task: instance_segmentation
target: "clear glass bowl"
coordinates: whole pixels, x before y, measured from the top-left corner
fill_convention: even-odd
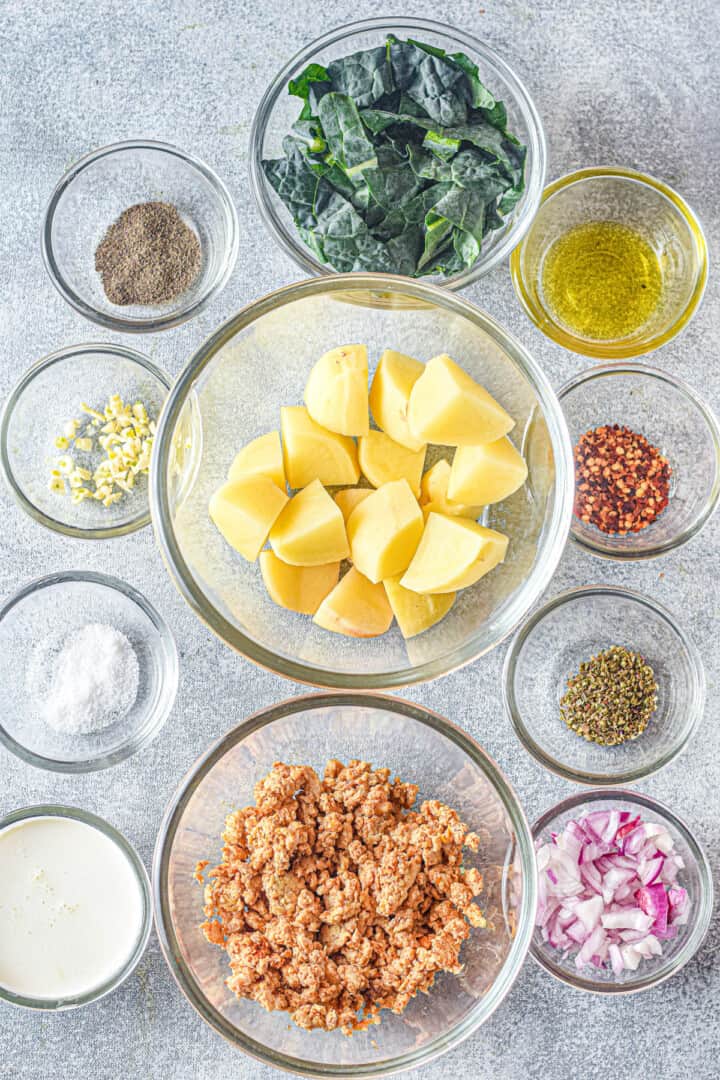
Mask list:
[[[173,636],[165,621],[143,595],[121,580],[94,572],[66,571],[34,580],[18,591],[0,610],[0,684],[4,690],[5,706],[0,721],[0,742],[26,762],[37,767],[67,773],[80,773],[103,769],[121,762],[149,743],[157,735],[172,710],[178,686],[178,658]],[[57,731],[43,720],[40,709],[52,677],[52,658],[69,635],[89,623],[102,623],[113,626],[127,637],[134,648],[140,670],[137,698],[128,713],[97,733],[68,735]]]
[[[549,337],[567,349],[589,356],[614,360],[650,353],[673,338],[690,321],[702,298],[708,276],[708,254],[702,227],[691,209],[677,193],[660,181],[632,170],[607,167],[583,169],[559,179],[546,188],[538,211],[521,245],[514,250],[511,259],[511,273],[516,292],[527,315]],[[662,289],[660,303],[648,321],[631,335],[613,340],[600,340],[581,337],[559,322],[545,300],[542,284],[544,260],[553,243],[571,227],[600,220],[616,222],[636,229],[656,252],[662,271]]]
[[[702,717],[705,698],[705,679],[701,658],[694,644],[668,611],[646,596],[620,588],[589,586],[562,592],[534,613],[520,629],[506,655],[503,677],[504,706],[523,745],[543,766],[573,782],[591,785],[627,784],[644,778],[664,767],[684,749]],[[604,747],[585,739],[567,727],[560,715],[559,702],[566,689],[566,679],[576,673],[583,661],[616,644],[640,653],[652,667],[658,687],[658,705],[643,734],[618,746]]]
[[[528,148],[525,171],[526,188],[514,211],[505,217],[505,226],[484,238],[481,256],[471,268],[453,277],[436,276],[425,279],[450,289],[460,289],[475,281],[505,259],[525,234],[540,203],[546,170],[546,145],[540,118],[526,88],[511,68],[494,50],[466,32],[430,20],[385,17],[360,21],[334,29],[311,43],[290,59],[268,88],[256,112],[250,136],[250,170],[251,186],[263,220],[276,242],[304,272],[315,276],[336,273],[331,267],[318,261],[300,238],[289,212],[266,179],[261,164],[262,160],[281,156],[283,139],[299,116],[301,101],[287,93],[288,83],[310,63],[328,64],[331,60],[383,44],[391,33],[402,39],[412,38],[444,49],[450,53],[462,51],[477,63],[481,79],[492,93],[506,104],[509,130]]]
[[[149,140],[133,140],[99,148],[77,161],[59,182],[46,209],[42,232],[42,252],[46,269],[55,288],[74,309],[94,322],[118,332],[152,332],[176,326],[195,316],[223,289],[233,270],[238,252],[239,232],[237,213],[227,188],[211,168],[195,157],[171,145]],[[201,241],[202,266],[198,277],[184,293],[167,303],[150,306],[112,304],[107,298],[95,266],[95,250],[109,227],[129,206],[148,201],[163,201],[173,204]]]
[[[669,504],[653,523],[641,531],[624,536],[608,534],[572,515],[571,537],[595,555],[618,560],[634,560],[654,557],[675,550],[698,533],[716,508],[720,494],[720,430],[712,410],[685,382],[659,369],[641,364],[618,364],[594,367],[568,381],[558,394],[574,447],[583,434],[603,424],[616,423],[643,435],[666,456],[672,471]]]
[[[102,818],[79,808],[52,804],[43,804],[18,809],[8,814],[0,820],[0,831],[12,825],[38,817],[55,817],[76,820],[97,829],[113,842],[130,865],[142,896],[143,909],[141,928],[136,944],[122,968],[103,984],[83,995],[61,999],[31,998],[17,994],[0,985],[0,999],[10,1004],[31,1009],[56,1012],[77,1008],[98,1000],[119,987],[134,971],[146,948],[152,926],[152,901],[150,884],[146,870],[136,851],[123,835]]]
[[[64,535],[85,539],[105,539],[127,534],[147,525],[150,521],[147,478],[140,477],[134,489],[109,508],[90,498],[73,505],[69,492],[62,496],[50,490],[50,474],[58,457],[67,454],[79,465],[95,468],[105,455],[95,442],[91,453],[58,449],[54,442],[70,419],[83,419],[81,402],[102,410],[110,395],[117,393],[127,402],[143,401],[151,419],[157,420],[170,385],[170,379],[144,355],[119,345],[89,344],[68,347],[38,361],[25,373],[9,395],[0,418],[0,458],[8,485],[21,507],[38,522]]]
[[[626,994],[641,991],[658,985],[678,972],[697,952],[709,928],[713,909],[713,885],[711,869],[705,854],[686,824],[669,809],[654,799],[636,792],[615,789],[576,793],[548,810],[533,825],[534,840],[550,841],[552,832],[561,832],[569,821],[598,810],[609,809],[627,810],[634,816],[641,814],[643,820],[662,824],[672,836],[675,850],[683,858],[685,865],[678,878],[678,883],[688,890],[691,905],[689,921],[676,938],[663,942],[663,955],[642,961],[635,971],[625,970],[618,978],[611,970],[583,968],[580,973],[575,965],[574,956],[563,959],[561,952],[543,941],[539,929],[535,929],[530,952],[540,965],[557,978],[575,988],[600,994]]]
[[[442,717],[402,700],[367,694],[333,694],[293,698],[252,716],[215,743],[192,767],[168,807],[159,834],[153,862],[153,888],[157,931],[168,966],[185,995],[204,1020],[234,1045],[268,1065],[308,1076],[384,1076],[403,1069],[419,1067],[454,1047],[482,1024],[505,997],[522,965],[530,939],[536,903],[536,873],[531,836],[517,798],[497,766],[467,734]],[[483,872],[486,886],[478,901],[493,922],[491,931],[473,931],[460,956],[464,966],[461,976],[441,975],[428,995],[417,995],[401,1016],[384,1011],[381,1024],[349,1038],[337,1032],[309,1032],[293,1025],[285,1012],[266,1012],[254,1002],[237,999],[224,984],[229,972],[225,952],[208,943],[201,932],[203,891],[192,876],[198,860],[220,860],[222,844],[220,838],[228,812],[253,802],[253,786],[278,761],[309,764],[322,772],[328,759],[366,759],[420,785],[419,799],[436,798],[455,808],[468,826],[482,836],[481,849],[467,860]]]
[[[288,678],[326,687],[373,689],[394,687],[434,678],[491,650],[514,628],[547,586],[566,542],[572,499],[572,470],[569,441],[558,402],[543,374],[522,347],[486,315],[453,294],[430,285],[392,276],[351,274],[321,278],[289,286],[253,303],[219,328],[195,354],[172,389],[160,423],[151,466],[151,506],[156,535],[166,563],[182,595],[213,632],[250,659]],[[246,562],[226,544],[208,517],[208,502],[240,446],[262,433],[278,428],[280,405],[301,403],[308,373],[315,360],[330,348],[346,342],[365,342],[372,367],[387,346],[425,360],[447,351],[494,394],[515,418],[518,443],[528,462],[529,482],[511,498],[486,510],[482,521],[510,535],[507,561],[472,588],[462,591],[447,618],[406,644],[396,627],[378,639],[349,639],[320,629],[309,619],[276,606],[267,597],[257,565]],[[367,306],[379,297],[383,306]]]

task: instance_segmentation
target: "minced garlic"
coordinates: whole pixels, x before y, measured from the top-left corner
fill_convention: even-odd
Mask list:
[[[89,453],[97,447],[106,455],[94,469],[80,466],[70,454],[66,453],[56,459],[50,475],[50,490],[59,494],[67,494],[69,489],[73,503],[77,504],[87,499],[99,500],[106,507],[110,507],[134,489],[137,477],[149,473],[150,456],[156,428],[155,421],[150,419],[143,402],[125,403],[119,394],[113,394],[101,411],[81,402],[81,411],[88,420],[72,419],[63,426],[63,435],[56,438],[55,445],[58,450]]]

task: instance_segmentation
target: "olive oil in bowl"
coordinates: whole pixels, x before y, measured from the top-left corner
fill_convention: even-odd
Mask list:
[[[542,289],[546,306],[558,323],[577,336],[596,341],[611,341],[628,337],[643,328],[660,304],[663,284],[661,264],[651,244],[635,229],[616,221],[598,220],[574,226],[557,238],[546,252],[542,268]]]

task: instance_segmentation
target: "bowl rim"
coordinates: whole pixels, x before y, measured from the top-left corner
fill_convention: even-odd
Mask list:
[[[686,381],[664,370],[646,363],[621,361],[596,366],[579,372],[568,380],[557,392],[558,399],[563,410],[563,401],[575,391],[596,380],[612,375],[646,378],[666,384],[686,398],[697,410],[704,421],[712,441],[715,455],[714,479],[706,503],[693,521],[679,533],[665,541],[641,550],[632,548],[626,550],[614,549],[604,542],[602,533],[597,529],[597,539],[582,534],[576,527],[574,513],[571,519],[570,536],[573,541],[600,558],[616,561],[639,561],[658,557],[678,548],[698,534],[714,513],[720,499],[720,426],[712,409]],[[642,532],[636,536],[642,538]]]
[[[701,882],[699,911],[697,917],[672,963],[664,973],[660,972],[633,980],[633,984],[602,983],[566,971],[553,963],[538,942],[534,927],[530,949],[531,955],[539,965],[561,982],[576,989],[600,995],[627,995],[637,993],[661,984],[674,975],[691,960],[701,946],[711,923],[714,903],[714,888],[711,868],[706,853],[687,824],[663,803],[641,792],[620,788],[586,790],[574,793],[548,809],[531,825],[534,842],[551,823],[566,812],[584,804],[593,804],[603,801],[624,800],[632,803],[667,821],[680,833],[693,855]]]
[[[151,522],[149,502],[144,511],[126,522],[120,521],[114,525],[86,528],[65,523],[40,510],[29,498],[16,479],[8,448],[9,429],[15,409],[25,391],[47,368],[77,356],[93,353],[98,353],[111,358],[120,358],[135,364],[142,368],[164,388],[166,398],[171,388],[171,378],[144,354],[125,346],[104,342],[97,342],[67,346],[37,360],[27,369],[16,383],[7,398],[0,416],[0,463],[9,490],[23,510],[32,518],[48,528],[65,536],[90,540],[107,539],[126,535],[144,527]]]
[[[517,737],[524,748],[539,764],[556,775],[575,783],[602,790],[636,782],[655,774],[679,756],[687,747],[703,716],[706,692],[706,678],[700,653],[692,640],[680,626],[670,611],[655,600],[637,591],[617,586],[592,584],[567,589],[548,600],[532,614],[519,628],[506,653],[501,679],[504,709]],[[545,620],[546,616],[568,603],[594,596],[607,596],[618,597],[648,609],[667,623],[682,644],[692,672],[692,700],[683,703],[683,709],[686,713],[685,729],[681,739],[673,747],[654,762],[613,774],[593,773],[564,764],[546,752],[528,731],[516,699],[515,684],[520,654],[531,632]]]
[[[155,927],[165,961],[184,997],[203,1020],[230,1043],[254,1059],[285,1071],[308,1077],[383,1076],[428,1064],[466,1039],[490,1016],[506,997],[522,968],[534,929],[534,915],[537,904],[537,871],[531,830],[521,804],[510,782],[494,760],[469,733],[442,715],[424,706],[385,694],[348,692],[321,692],[292,697],[258,710],[216,740],[197,759],[181,780],[165,809],[155,845],[151,873]],[[492,987],[500,987],[486,1016],[475,1016],[487,999],[487,994],[458,1027],[454,1036],[438,1037],[428,1050],[419,1054],[410,1052],[386,1063],[373,1063],[351,1067],[313,1062],[271,1051],[238,1032],[198,991],[183,959],[175,936],[167,892],[167,873],[170,854],[181,818],[191,798],[213,766],[232,748],[242,742],[247,735],[285,716],[310,710],[338,706],[373,708],[402,715],[427,726],[453,741],[484,773],[504,807],[515,834],[515,852],[522,865],[523,881],[521,909],[517,919],[517,930],[506,959]]]
[[[296,52],[287,62],[265,91],[254,115],[249,141],[250,186],[263,222],[276,244],[306,273],[322,276],[335,276],[338,272],[315,259],[307,248],[281,218],[271,197],[270,188],[261,166],[263,144],[267,127],[277,100],[286,89],[295,69],[307,65],[318,51],[346,40],[357,34],[398,29],[431,33],[455,40],[458,46],[473,52],[483,61],[497,69],[508,85],[527,128],[529,158],[533,163],[532,175],[527,176],[522,211],[510,225],[503,237],[484,259],[482,253],[472,267],[452,277],[431,280],[437,287],[454,290],[463,288],[485,275],[509,255],[526,234],[540,204],[547,170],[547,145],[541,118],[525,85],[508,63],[495,50],[464,30],[429,19],[383,16],[344,24],[331,30]]]
[[[522,345],[485,312],[451,292],[427,283],[394,275],[350,273],[308,279],[282,287],[246,305],[228,319],[200,345],[174,383],[161,414],[151,460],[150,485],[150,507],[156,541],[171,579],[193,611],[220,639],[260,667],[294,681],[324,689],[359,690],[391,690],[424,682],[469,664],[497,646],[517,626],[548,585],[562,555],[568,535],[573,501],[573,468],[570,441],[564,416],[548,378]],[[169,509],[167,470],[174,428],[182,411],[189,400],[197,378],[217,353],[240,331],[273,310],[309,296],[360,292],[383,292],[407,294],[429,307],[439,306],[471,321],[491,338],[521,369],[541,403],[555,460],[555,499],[551,518],[544,532],[542,559],[536,561],[533,589],[525,594],[529,578],[515,594],[515,600],[495,640],[479,648],[473,645],[456,648],[449,661],[447,656],[404,669],[370,675],[321,670],[298,660],[282,657],[241,632],[207,600],[190,571],[177,545]]]
[[[640,342],[595,342],[580,338],[555,323],[544,309],[535,303],[522,270],[522,249],[532,230],[532,226],[527,229],[522,242],[510,254],[510,273],[516,295],[526,315],[547,337],[574,353],[599,359],[622,360],[651,353],[674,338],[688,324],[700,305],[707,283],[709,271],[709,257],[706,237],[700,220],[684,198],[666,183],[650,175],[636,170],[611,166],[597,166],[576,170],[560,177],[545,188],[537,210],[557,193],[577,183],[608,177],[632,181],[653,189],[666,198],[681,214],[695,243],[698,265],[695,285],[684,309],[672,325],[649,340]]]
[[[87,319],[105,328],[124,333],[150,333],[178,326],[192,318],[204,309],[226,285],[234,269],[239,249],[239,224],[237,212],[228,188],[216,172],[199,158],[167,142],[149,139],[132,139],[105,145],[83,155],[67,170],[55,186],[44,212],[41,231],[41,250],[44,266],[54,287],[68,304]],[[228,235],[223,261],[217,274],[204,291],[191,303],[182,303],[182,296],[178,298],[179,306],[168,312],[140,319],[128,319],[119,314],[111,315],[86,300],[73,289],[63,275],[56,261],[52,239],[54,218],[63,196],[78,175],[102,159],[115,154],[147,149],[173,156],[198,171],[214,190],[223,207]]]
[[[174,706],[179,680],[179,663],[176,643],[169,625],[147,598],[135,588],[117,577],[93,571],[77,570],[65,570],[31,579],[0,606],[0,624],[9,613],[29,596],[46,588],[69,582],[81,582],[103,587],[119,593],[134,603],[150,621],[157,632],[160,645],[158,651],[162,658],[162,685],[157,703],[148,716],[153,718],[153,722],[109,752],[75,761],[59,760],[47,757],[25,746],[6,730],[0,714],[0,744],[26,763],[48,771],[69,774],[79,774],[100,771],[120,763],[151,742],[163,727]]]
[[[82,808],[54,803],[26,805],[10,812],[0,819],[0,833],[7,827],[38,817],[53,817],[75,820],[97,829],[113,842],[126,858],[134,873],[142,895],[143,909],[141,929],[135,946],[127,960],[117,973],[89,992],[65,998],[35,998],[15,993],[0,984],[0,999],[12,1005],[36,1011],[64,1011],[81,1007],[101,999],[116,989],[133,973],[146,949],[153,923],[150,879],[143,863],[134,847],[121,832],[103,818]]]

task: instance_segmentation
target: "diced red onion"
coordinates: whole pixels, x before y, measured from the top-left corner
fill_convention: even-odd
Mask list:
[[[537,844],[537,863],[540,874],[537,922],[543,940],[566,955],[574,954],[578,970],[589,964],[597,968],[609,966],[617,978],[626,970],[636,970],[640,963],[662,954],[662,942],[673,938],[689,919],[690,899],[686,889],[676,885],[678,874],[685,864],[674,849],[672,836],[663,825],[634,817],[626,810],[593,811],[582,819],[570,821],[562,832],[551,834],[551,842]]]

